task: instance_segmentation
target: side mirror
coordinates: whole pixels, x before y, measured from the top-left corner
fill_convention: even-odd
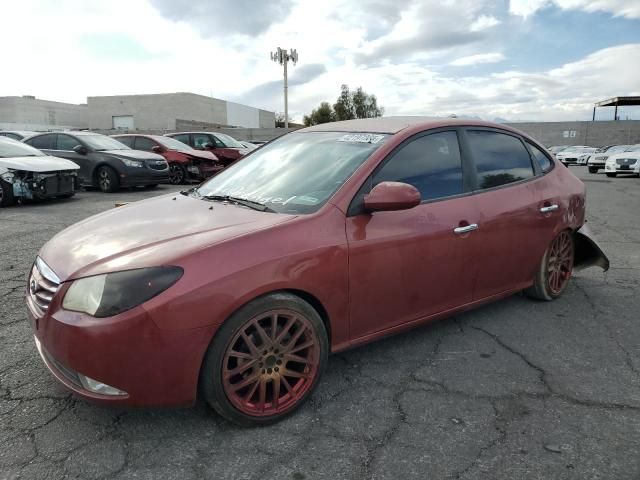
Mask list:
[[[409,209],[421,204],[421,194],[415,187],[409,184],[400,182],[382,182],[373,188],[369,194],[364,196],[364,207],[367,212],[380,211],[393,211]]]
[[[81,155],[86,155],[88,152],[87,148],[85,146],[81,145],[78,145],[73,148],[73,151]]]
[[[151,150],[155,153],[162,153],[163,151],[162,147],[158,145],[154,145]]]

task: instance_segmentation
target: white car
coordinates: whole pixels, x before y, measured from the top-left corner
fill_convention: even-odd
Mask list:
[[[559,152],[555,155],[557,159],[561,162],[566,166],[573,164],[578,164],[578,159],[580,155],[585,154],[590,154],[594,153],[597,149],[593,147],[585,146],[571,146]]]
[[[640,144],[632,145],[632,146],[623,152],[617,153],[610,156],[605,163],[605,172],[608,177],[615,177],[619,174],[635,174],[636,176],[640,176]]]
[[[50,197],[69,198],[75,194],[77,171],[80,167],[71,161],[47,155],[33,147],[1,135],[0,140],[0,207],[5,207],[24,200],[52,198]]]
[[[632,147],[632,145],[612,145],[614,146],[609,146],[598,149],[595,153],[590,156],[587,162],[588,170],[591,173],[597,173],[600,169],[604,169],[606,160],[608,159],[610,155],[622,152]]]

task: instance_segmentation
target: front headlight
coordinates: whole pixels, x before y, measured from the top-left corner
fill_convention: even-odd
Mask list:
[[[134,160],[126,159],[121,159],[124,164],[129,167],[135,167],[139,168],[143,167],[143,162]]]
[[[183,269],[179,267],[152,267],[93,276],[75,280],[66,293],[62,305],[64,309],[72,311],[82,312],[98,318],[113,316],[135,307],[149,300],[164,291],[178,281],[183,274]]]

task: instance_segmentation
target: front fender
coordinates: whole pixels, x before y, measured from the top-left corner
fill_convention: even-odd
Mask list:
[[[599,266],[605,271],[609,270],[610,264],[609,259],[597,243],[593,234],[588,226],[585,223],[582,227],[575,231],[574,236],[575,247],[574,270],[579,271],[594,266]]]

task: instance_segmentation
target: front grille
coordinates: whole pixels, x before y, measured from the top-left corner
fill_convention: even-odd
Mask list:
[[[625,165],[631,165],[635,164],[638,160],[637,159],[629,158],[625,158],[621,159],[616,159],[617,164],[622,166]]]
[[[168,165],[166,162],[162,161],[147,161],[147,166],[152,169],[155,170],[161,171],[168,170]]]
[[[42,316],[46,313],[53,298],[59,287],[60,282],[53,271],[38,257],[32,268],[28,285],[28,297],[32,306],[35,308],[36,312]]]

